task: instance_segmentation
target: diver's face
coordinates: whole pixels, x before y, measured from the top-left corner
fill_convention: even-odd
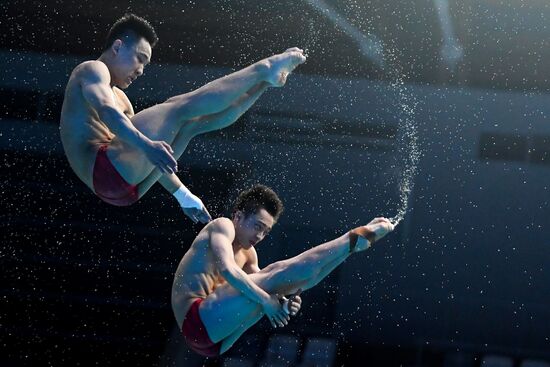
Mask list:
[[[144,68],[151,60],[152,50],[149,42],[142,38],[135,40],[128,37],[124,37],[123,40],[116,40],[113,44],[112,48],[115,55],[114,62],[112,66],[113,73],[112,74],[114,85],[122,89],[126,88],[136,79],[143,74]]]
[[[272,228],[275,223],[273,216],[264,209],[262,208],[253,214],[246,215],[242,212],[236,211],[234,219],[236,235],[235,239],[238,245],[245,249],[248,249],[256,245],[265,238]]]

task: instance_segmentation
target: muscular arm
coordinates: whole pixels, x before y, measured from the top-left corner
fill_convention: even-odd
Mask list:
[[[232,245],[235,235],[233,225],[229,219],[221,218],[211,225],[210,236],[210,245],[215,257],[217,263],[217,267],[222,275],[228,283],[252,301],[261,305],[269,301],[270,295],[256,285],[240,267],[235,263]]]
[[[92,61],[82,66],[78,73],[83,95],[88,104],[96,111],[99,117],[109,128],[112,132],[126,142],[136,147],[141,147],[143,143],[150,140],[135,128],[127,116],[120,111],[115,102],[113,91],[110,85],[110,76],[108,68],[101,61]]]
[[[97,112],[99,119],[105,123],[114,134],[124,141],[143,151],[147,159],[163,173],[172,173],[177,170],[177,163],[171,154],[173,149],[165,142],[161,141],[152,141],[135,128],[129,118],[120,111],[115,102],[113,90],[110,85],[110,74],[106,65],[99,61],[93,61],[81,65],[76,75],[80,84],[83,96],[91,108]]]
[[[170,194],[174,194],[174,193],[177,189],[183,185],[183,184],[179,178],[176,174],[168,174],[160,177],[158,181]]]

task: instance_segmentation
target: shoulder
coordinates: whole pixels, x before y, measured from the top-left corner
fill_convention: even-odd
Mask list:
[[[90,61],[86,61],[76,66],[73,71],[73,75],[79,78],[89,79],[90,78],[102,80],[106,80],[110,81],[110,73],[107,66],[103,62],[96,60],[92,60]]]
[[[227,235],[234,238],[235,234],[235,230],[233,222],[229,218],[221,217],[222,218],[217,218],[212,221],[208,224],[208,231],[211,233],[219,233]]]

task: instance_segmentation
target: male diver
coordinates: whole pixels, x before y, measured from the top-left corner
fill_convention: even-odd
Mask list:
[[[301,307],[300,291],[312,288],[355,252],[364,251],[395,228],[387,218],[376,218],[366,225],[352,230],[338,238],[312,248],[292,258],[276,262],[262,269],[259,268],[256,247],[270,231],[283,210],[282,202],[269,187],[257,185],[240,193],[235,203],[231,218],[217,218],[205,226],[197,236],[180,262],[174,277],[172,292],[172,308],[178,325],[188,346],[198,354],[211,357],[217,356],[227,351],[243,333],[265,315],[274,327],[286,325],[290,315],[295,315]]]
[[[208,222],[211,218],[202,201],[188,190],[176,175],[177,161],[188,145],[190,140],[197,135],[229,126],[251,107],[269,86],[283,87],[289,73],[306,60],[302,50],[295,48],[259,61],[241,70],[211,82],[194,91],[173,97],[161,103],[135,114],[132,105],[123,90],[129,87],[143,72],[145,66],[151,61],[152,50],[158,39],[153,27],[144,19],[132,14],[127,14],[116,22],[110,30],[101,56],[96,60],[86,61],[75,67],[71,74],[66,88],[61,114],[60,135],[67,158],[76,175],[102,200],[113,205],[126,206],[138,201],[157,181],[177,199],[185,214],[195,222]]]

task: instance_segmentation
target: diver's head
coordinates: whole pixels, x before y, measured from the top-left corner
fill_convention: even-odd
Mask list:
[[[235,241],[237,245],[247,249],[258,244],[269,232],[280,216],[283,210],[283,206],[282,202],[274,191],[268,187],[263,185],[255,185],[249,189],[242,191],[234,203],[232,219],[235,227]]]
[[[100,59],[108,66],[112,79],[111,84],[123,89],[128,87],[135,79],[143,74],[144,67],[150,62],[152,54],[152,48],[156,45],[158,38],[154,29],[149,22],[144,19],[133,14],[126,14],[114,23],[109,32],[104,46],[102,55]]]

